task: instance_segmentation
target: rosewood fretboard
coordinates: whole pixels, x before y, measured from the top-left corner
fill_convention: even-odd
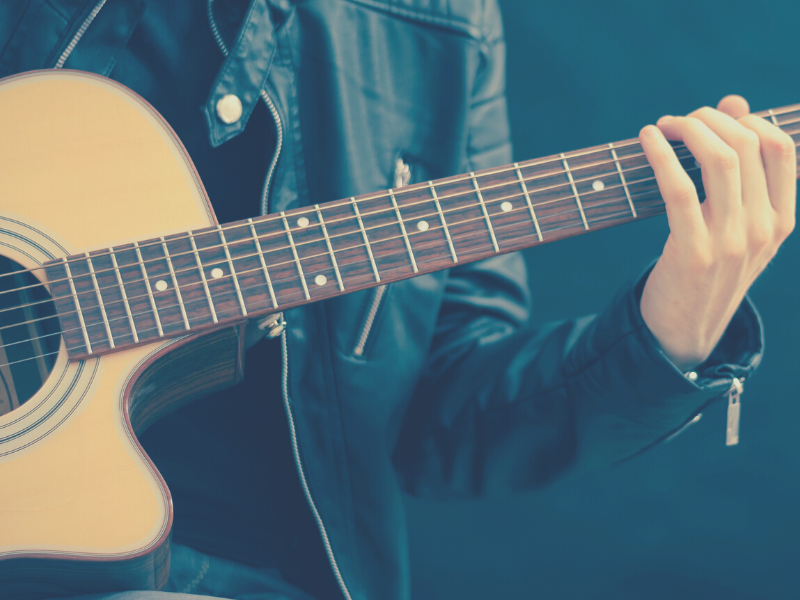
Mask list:
[[[46,270],[70,358],[78,359],[160,339],[192,333],[391,282],[663,213],[663,202],[638,140],[621,142],[343,200],[106,249],[47,263]],[[800,136],[800,105],[759,113],[798,140]],[[685,146],[674,144],[679,158],[702,194],[700,170]]]

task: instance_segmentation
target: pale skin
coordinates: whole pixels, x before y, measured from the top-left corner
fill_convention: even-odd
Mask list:
[[[748,103],[741,96],[726,96],[715,109],[704,107],[684,117],[663,116],[656,125],[642,128],[639,139],[655,175],[666,206],[670,233],[662,254],[646,282],[640,304],[643,318],[664,352],[679,369],[688,371],[704,361],[716,346],[747,291],[775,254],[795,225],[796,168],[795,145],[792,138],[762,118],[750,115]],[[695,188],[667,140],[682,141],[701,165],[706,200],[700,204]]]

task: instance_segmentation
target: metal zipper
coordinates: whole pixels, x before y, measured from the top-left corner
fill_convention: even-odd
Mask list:
[[[261,213],[266,215],[269,211],[269,195],[270,185],[282,150],[284,135],[281,118],[273,102],[266,91],[262,89],[260,94],[272,116],[276,126],[276,147],[265,180],[262,192],[261,207]],[[283,313],[276,313],[260,321],[258,326],[260,330],[270,327],[267,337],[274,338],[285,329],[286,323],[283,317]],[[221,36],[213,15],[213,0],[207,0],[207,14],[212,34],[222,54],[227,57],[229,53],[227,46]],[[272,326],[277,323],[276,327]]]
[[[743,378],[739,379],[734,377],[732,381],[731,387],[727,395],[728,399],[726,437],[726,446],[732,446],[738,444],[739,440],[740,402],[741,393],[743,392]]]
[[[100,0],[84,21],[78,31],[60,56],[54,68],[58,69],[62,68],[68,58],[92,22],[103,7],[107,0]]]
[[[316,521],[331,566],[338,584],[346,600],[353,600],[341,574],[324,524],[311,494],[306,478],[300,454],[292,408],[288,392],[288,347],[285,329],[285,323],[282,318],[282,313],[271,315],[268,319],[278,316],[283,326],[281,330],[282,362],[282,395],[291,436],[292,449],[296,467],[306,499]],[[271,99],[265,91],[261,89],[260,94],[274,118],[277,130],[277,138],[276,149],[266,177],[262,195],[262,213],[268,213],[269,188],[281,151],[283,143],[283,130],[280,116]],[[213,0],[207,0],[208,16],[213,34],[221,51],[227,58],[228,52],[227,47],[222,39],[214,19],[212,10]]]
[[[353,351],[353,355],[358,357],[362,356],[372,328],[376,316],[381,303],[386,291],[386,285],[381,285],[374,290],[366,317],[363,322],[362,328]]]
[[[379,308],[386,291],[386,286],[383,285],[376,288],[372,296],[366,316],[352,353],[355,356],[362,357],[371,332],[372,327]],[[402,157],[397,157],[395,164],[395,168],[393,176],[393,189],[397,189],[409,184],[411,177],[411,170],[409,165],[404,161]]]
[[[353,600],[344,581],[335,558],[326,529],[310,492],[304,471],[300,455],[292,408],[288,392],[288,348],[286,336],[286,332],[282,332],[281,339],[283,361],[282,380],[282,395],[291,435],[292,446],[295,463],[306,499],[317,523],[327,555],[339,587],[347,600]]]
[[[265,90],[261,90],[261,95],[272,115],[276,125],[277,134],[276,149],[267,174],[262,194],[262,214],[267,214],[269,210],[268,200],[269,196],[269,190],[273,174],[276,168],[283,144],[284,137],[282,124],[280,116],[271,99]]]
[[[262,193],[261,212],[266,215],[269,211],[269,190],[272,178],[274,173],[282,150],[284,135],[281,118],[273,102],[265,90],[261,89],[259,94],[264,101],[270,112],[276,125],[277,136],[276,147],[272,160],[269,166]],[[229,52],[216,24],[213,14],[213,4],[214,0],[207,0],[207,6],[208,20],[215,40],[223,55],[227,57]]]

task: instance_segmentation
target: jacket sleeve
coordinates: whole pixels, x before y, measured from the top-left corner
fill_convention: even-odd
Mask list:
[[[712,356],[689,375],[678,370],[661,350],[641,317],[639,302],[649,269],[621,289],[603,313],[541,325],[533,324],[525,263],[520,254],[510,254],[451,269],[425,371],[418,385],[393,456],[404,487],[414,495],[444,497],[499,495],[543,486],[568,471],[601,466],[628,458],[668,437],[693,420],[706,405],[728,394],[734,378],[746,380],[761,360],[763,341],[760,319],[748,298],[742,303]],[[497,9],[490,12],[490,30],[500,32],[486,43],[487,53],[470,114],[468,150],[469,169],[481,169],[511,162],[504,87],[504,48]]]

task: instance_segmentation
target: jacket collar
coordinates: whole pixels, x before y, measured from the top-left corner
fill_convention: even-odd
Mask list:
[[[215,80],[203,109],[208,127],[210,143],[216,147],[231,139],[243,131],[263,89],[275,56],[276,46],[275,31],[267,0],[253,0],[247,9],[234,44],[230,46],[223,37],[226,32],[241,14],[241,2],[224,5],[219,13],[209,5],[209,19],[217,42],[226,59]],[[232,123],[225,123],[217,116],[217,103],[225,96],[231,94],[237,96],[242,106],[241,118]]]

